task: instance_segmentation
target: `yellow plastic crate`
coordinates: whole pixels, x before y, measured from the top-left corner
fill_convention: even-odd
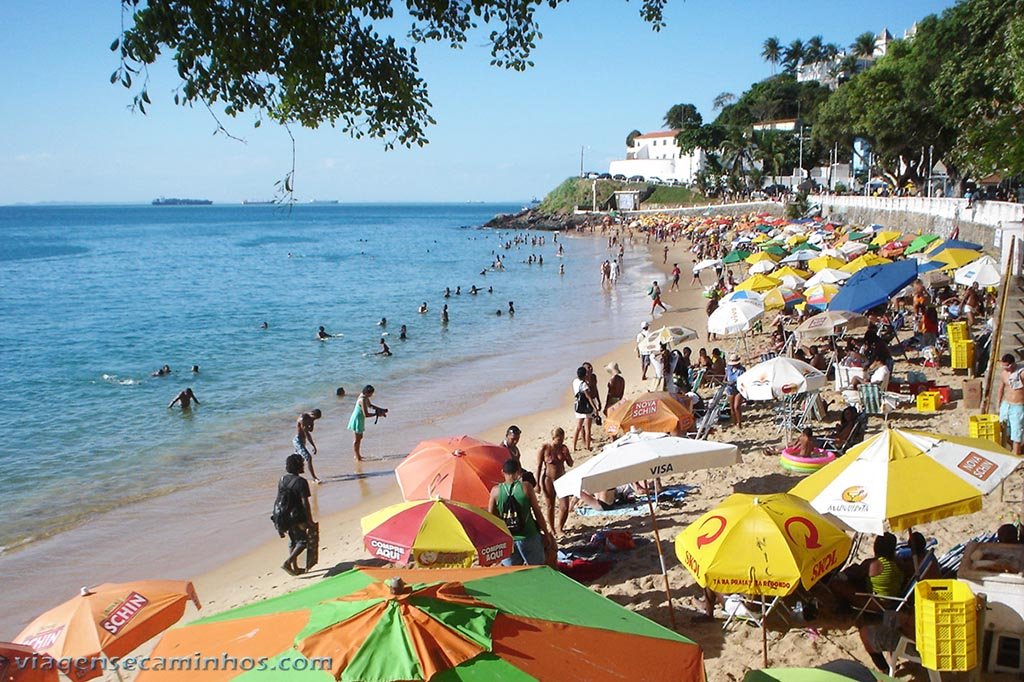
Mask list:
[[[969,416],[969,436],[973,438],[987,439],[1001,445],[1001,426],[998,415],[992,414],[981,414]]]
[[[926,668],[939,671],[969,671],[977,666],[977,615],[974,595],[969,586],[959,580],[922,580],[915,587],[915,618],[916,646],[921,656],[921,664]]]
[[[974,349],[974,342],[968,339],[951,343],[951,367],[954,369],[969,369],[973,363]]]
[[[919,412],[931,412],[939,410],[942,404],[942,395],[937,391],[925,391],[917,394],[917,408]]]
[[[951,346],[960,341],[967,340],[968,338],[968,334],[967,323],[964,321],[959,322],[949,323],[947,326],[947,337]]]

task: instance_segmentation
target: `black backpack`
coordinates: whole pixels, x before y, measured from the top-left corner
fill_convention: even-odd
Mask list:
[[[580,388],[579,392],[576,393],[575,397],[574,410],[576,414],[589,414],[593,411],[593,407],[587,394],[589,390],[588,384],[584,383]]]
[[[273,508],[271,519],[277,531],[282,538],[295,524],[304,521],[305,511],[298,492],[295,486],[295,481],[301,478],[294,475],[289,479],[287,473],[279,482],[278,491]]]
[[[521,508],[513,493],[516,484],[514,481],[509,487],[505,501],[500,510],[501,516],[511,534],[516,535],[521,535],[525,529],[525,519]]]

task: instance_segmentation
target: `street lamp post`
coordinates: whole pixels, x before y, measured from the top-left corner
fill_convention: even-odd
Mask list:
[[[584,153],[585,145],[581,145],[580,160],[580,178],[584,177]]]
[[[929,145],[929,161],[928,178],[928,182],[927,197],[931,199],[932,193],[933,163],[933,145]]]

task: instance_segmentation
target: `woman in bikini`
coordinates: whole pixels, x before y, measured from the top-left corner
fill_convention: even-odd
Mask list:
[[[536,477],[544,494],[545,514],[549,527],[554,530],[556,537],[562,537],[564,530],[564,526],[568,510],[568,498],[557,498],[554,485],[554,481],[565,473],[566,465],[571,466],[575,465],[569,450],[565,443],[565,431],[560,427],[556,427],[552,433],[552,442],[543,444],[538,454],[538,465]],[[558,505],[558,524],[555,526],[555,506],[556,498]]]

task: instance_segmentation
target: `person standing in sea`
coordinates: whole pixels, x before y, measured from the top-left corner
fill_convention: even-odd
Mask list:
[[[197,406],[201,404],[197,397],[195,395],[192,388],[190,387],[180,392],[166,407],[171,408],[176,404],[180,403],[182,411],[189,411],[191,408],[191,402],[195,402]]]
[[[301,456],[308,465],[310,474],[314,482],[318,484],[323,483],[317,476],[313,466],[312,455],[317,454],[317,447],[311,436],[315,426],[315,421],[323,415],[320,409],[314,409],[311,411],[300,414],[296,420],[296,434],[293,439],[294,454]],[[312,447],[312,454],[306,446]]]
[[[361,443],[365,430],[367,417],[387,417],[387,409],[373,405],[370,399],[375,391],[373,385],[366,385],[362,390],[357,400],[347,428],[354,433],[353,447],[354,459],[362,462]]]

